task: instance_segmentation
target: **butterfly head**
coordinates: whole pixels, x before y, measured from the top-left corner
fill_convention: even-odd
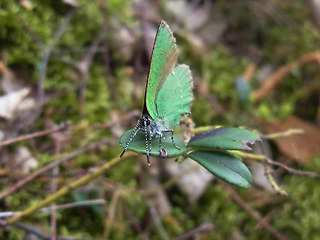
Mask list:
[[[140,129],[146,129],[150,126],[151,122],[151,121],[150,117],[143,115],[145,116],[142,116],[139,120],[138,124]]]

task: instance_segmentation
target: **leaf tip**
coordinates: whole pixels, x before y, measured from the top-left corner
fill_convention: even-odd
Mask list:
[[[242,150],[251,151],[252,149],[252,147],[248,145],[252,145],[256,143],[256,142],[260,142],[262,141],[260,137],[256,139],[249,141],[251,140],[241,140],[242,146]]]

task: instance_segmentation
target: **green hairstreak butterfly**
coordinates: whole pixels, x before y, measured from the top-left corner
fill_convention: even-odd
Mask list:
[[[193,86],[191,72],[188,66],[183,64],[177,65],[177,48],[176,41],[168,24],[162,20],[159,26],[155,39],[151,60],[150,68],[146,84],[143,109],[142,114],[136,126],[131,132],[131,134],[126,143],[120,157],[124,155],[133,139],[134,139],[138,132],[144,133],[145,137],[145,143],[146,147],[145,151],[148,163],[150,163],[150,155],[153,138],[159,138],[159,157],[165,157],[171,156],[166,149],[161,147],[161,142],[167,133],[171,133],[171,142],[178,150],[179,148],[174,142],[173,130],[175,126],[179,125],[181,116],[189,113],[192,99],[193,98],[192,91]]]

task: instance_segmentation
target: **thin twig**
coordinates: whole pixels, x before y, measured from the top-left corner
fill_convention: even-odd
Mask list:
[[[50,240],[50,235],[48,235],[33,227],[27,225],[20,222],[16,222],[15,224],[14,222],[14,226],[25,231],[29,233],[31,233],[39,238],[46,240]]]
[[[261,155],[248,153],[237,151],[230,151],[233,153],[241,157],[242,158],[246,158],[264,162],[268,164],[280,167],[286,170],[287,172],[298,175],[312,177],[316,178],[320,178],[320,176],[318,173],[310,171],[304,171],[291,168],[282,163],[274,161],[270,159],[264,155]]]
[[[62,210],[71,208],[87,206],[96,205],[102,205],[106,204],[106,201],[103,199],[95,199],[93,200],[89,200],[77,202],[68,203],[66,204],[58,205],[54,207],[48,207],[40,209],[39,208],[39,212],[45,212],[50,211],[54,209],[55,210]]]
[[[72,208],[88,206],[95,205],[102,205],[106,204],[106,201],[103,199],[96,199],[92,200],[89,200],[85,201],[75,202],[59,205],[53,206],[55,207],[49,206],[51,207],[45,207],[38,210],[37,212],[49,212],[53,210],[62,210]],[[17,215],[21,213],[22,212],[19,211],[15,212],[0,212],[0,218],[5,218],[3,219],[9,218],[13,216]]]
[[[174,239],[175,240],[182,240],[189,239],[195,236],[196,235],[200,234],[200,233],[209,231],[213,229],[213,225],[211,223],[207,222],[200,225],[200,226],[180,236]]]
[[[306,176],[317,178],[320,178],[320,175],[318,173],[310,171],[304,171],[291,168],[282,163],[274,161],[270,159],[266,159],[267,163],[272,164],[270,165],[278,166],[284,169],[290,173],[297,175]]]
[[[83,153],[102,146],[105,145],[113,143],[113,139],[105,139],[98,142],[91,144],[90,144],[72,152],[66,156],[55,160],[55,161],[47,165],[28,176],[24,178],[8,189],[0,193],[0,200],[11,194],[16,191],[27,183],[40,175],[45,172],[53,168],[58,165],[70,160]]]
[[[120,193],[119,191],[115,191],[112,196],[112,199],[110,205],[108,209],[108,215],[106,221],[105,231],[104,235],[104,239],[109,239],[109,232],[110,234],[111,227],[114,221],[115,213],[117,205],[119,199]]]
[[[257,66],[255,63],[249,63],[243,75],[244,76],[246,81],[250,82],[252,77],[253,76]]]
[[[126,214],[128,218],[131,223],[133,228],[142,240],[149,240],[149,238],[145,232],[143,230],[140,225],[140,221],[134,216],[133,215],[125,206],[123,209],[125,214]]]
[[[61,164],[72,159],[80,154],[86,152],[104,145],[110,144],[114,141],[111,139],[106,139],[83,147],[71,153],[64,157],[60,158],[38,170],[37,171],[21,180],[17,183],[8,189],[0,193],[0,200],[14,192],[30,181],[47,171],[53,168],[57,165]],[[106,124],[104,124],[101,126],[107,128],[112,126],[117,123],[131,118],[137,116],[137,111],[132,111],[124,115],[119,119],[115,119],[115,120]],[[80,126],[79,129],[83,128],[83,126]]]
[[[56,132],[68,130],[68,129],[73,130],[80,130],[90,128],[107,128],[111,127],[119,122],[124,121],[126,121],[134,117],[139,116],[140,112],[136,110],[133,110],[128,113],[123,115],[120,119],[114,119],[113,121],[106,123],[100,124],[88,125],[70,126],[70,123],[66,122],[60,124],[56,127],[49,129],[36,132],[20,136],[16,138],[11,139],[0,142],[0,147],[3,146],[8,145],[13,143],[30,139],[47,135]]]
[[[104,23],[101,27],[101,28],[98,34],[94,40],[88,51],[84,57],[78,62],[75,65],[80,74],[79,79],[80,77],[79,83],[80,81],[79,92],[79,97],[81,110],[81,114],[84,119],[85,115],[85,110],[84,112],[85,106],[85,94],[87,83],[89,70],[92,63],[93,58],[97,51],[98,47],[104,38],[107,27],[107,24]]]
[[[23,230],[36,236],[41,239],[46,240],[50,240],[50,235],[43,233],[39,230],[37,228],[33,227],[30,226],[20,222],[17,222],[13,224],[13,226]],[[63,237],[59,236],[58,238],[57,236],[57,240],[95,240],[93,239],[74,237]]]
[[[20,220],[21,218],[29,215],[41,208],[51,203],[56,200],[60,197],[85,184],[94,179],[102,174],[111,167],[117,163],[121,161],[120,157],[117,157],[109,161],[99,168],[94,172],[90,174],[88,174],[73,182],[61,188],[60,190],[53,194],[49,196],[37,204],[30,207],[23,211],[18,215],[14,216],[10,218],[6,221],[7,224],[11,224],[15,222]],[[135,155],[134,153],[128,151],[127,155],[122,158],[123,159],[131,157]]]
[[[152,203],[148,200],[147,201],[147,202],[149,206],[149,211],[155,225],[158,230],[160,235],[163,240],[168,240],[170,239],[159,217],[159,215],[156,209]]]
[[[118,92],[115,87],[114,80],[112,76],[111,69],[111,65],[110,61],[111,61],[108,47],[105,43],[104,46],[104,48],[105,50],[102,55],[103,65],[104,66],[106,83],[107,87],[110,89],[111,99],[112,99],[115,101],[119,100],[117,92],[118,94]]]
[[[39,72],[38,91],[38,98],[39,102],[43,102],[44,92],[44,83],[46,78],[48,62],[52,51],[55,46],[65,31],[70,22],[72,17],[76,10],[76,8],[72,8],[67,14],[64,20],[60,25],[58,29],[54,35],[53,38],[49,44],[44,49],[42,53],[41,67]]]
[[[288,195],[286,191],[279,186],[274,177],[272,173],[273,173],[273,171],[270,166],[265,163],[262,165],[264,165],[266,176],[273,189],[279,194],[285,197],[289,196]]]
[[[17,19],[18,21],[26,31],[34,40],[38,46],[39,48],[43,48],[44,47],[44,43],[43,42],[33,30],[25,23],[24,19],[23,19],[18,16],[17,15]]]
[[[51,219],[50,217],[51,225],[51,240],[56,240],[57,234],[57,227],[56,214],[56,210],[53,208],[57,205],[56,204],[54,201],[51,205],[52,208],[51,213]],[[53,176],[51,177],[50,184],[50,189],[51,193],[55,193],[57,191],[57,187],[58,181],[56,176],[59,174],[59,164],[52,169],[52,172]],[[51,134],[51,138],[54,140],[55,144],[55,156],[59,156],[62,142],[61,143],[61,138],[57,137],[57,134]],[[47,122],[50,122],[49,118],[48,120],[47,118]]]
[[[292,70],[292,69],[307,63],[314,61],[320,64],[320,52],[315,51],[304,55],[299,59],[295,61],[290,62],[287,64],[279,68],[273,73],[264,80],[262,86],[261,84],[260,88],[253,92],[253,96],[255,100],[260,100],[267,96],[276,85],[280,83]]]
[[[69,123],[65,122],[58,125],[58,126],[53,128],[33,133],[20,136],[16,138],[10,139],[0,142],[0,147],[3,146],[11,144],[17,142],[34,138],[39,137],[50,134],[55,132],[64,131],[68,129],[69,125]]]
[[[268,221],[260,216],[258,212],[257,212],[241,198],[239,194],[228,184],[222,181],[223,180],[218,180],[219,184],[223,186],[228,192],[233,200],[236,202],[250,215],[264,228],[277,239],[280,240],[287,240],[287,239],[283,234],[279,232],[274,228],[270,225]]]
[[[281,132],[274,133],[268,134],[259,134],[262,138],[267,139],[273,139],[282,137],[286,137],[291,136],[295,134],[303,134],[304,132],[304,130],[302,129],[288,129],[288,130]]]

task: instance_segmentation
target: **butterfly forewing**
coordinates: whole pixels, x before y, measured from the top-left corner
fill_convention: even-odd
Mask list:
[[[193,98],[192,91],[193,86],[192,81],[191,71],[187,65],[181,64],[183,65],[177,65],[167,77],[158,93],[156,97],[156,106],[159,117],[163,120],[164,124],[170,129],[172,129],[179,124],[181,115],[185,114],[190,112],[190,106]]]
[[[145,100],[144,109],[154,120],[158,120],[159,118],[156,107],[156,97],[159,90],[162,89],[164,82],[172,70],[175,66],[177,62],[177,48],[175,40],[171,31],[169,27],[165,21],[161,21],[156,37],[153,49],[149,73],[146,85]]]

